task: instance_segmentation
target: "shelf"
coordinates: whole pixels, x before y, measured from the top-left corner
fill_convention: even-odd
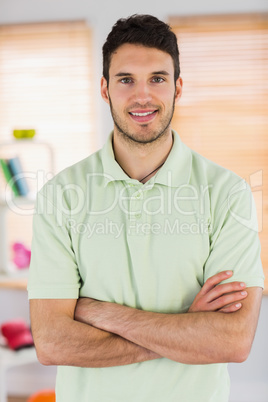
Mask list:
[[[27,290],[28,274],[28,270],[27,269],[27,274],[25,273],[24,272],[24,276],[20,275],[13,276],[9,275],[0,275],[0,288],[8,289],[21,290]]]
[[[7,159],[17,157],[22,160],[22,165],[24,168],[25,177],[28,181],[30,193],[25,196],[14,196],[13,192],[6,182],[5,177],[1,177],[0,200],[0,273],[15,277],[22,274],[10,261],[10,245],[11,241],[8,235],[9,225],[9,219],[15,219],[14,216],[24,216],[21,220],[34,215],[35,209],[36,194],[54,172],[54,160],[53,149],[50,144],[34,139],[13,139],[5,142],[0,142],[0,152],[2,159]],[[21,229],[20,234],[22,240],[16,240],[24,243],[24,233]],[[47,168],[42,167],[42,161],[46,164]],[[16,227],[12,226],[12,230],[16,232]],[[13,216],[9,217],[11,213]]]
[[[26,196],[23,196],[13,197],[9,194],[7,197],[3,198],[1,196],[0,201],[0,207],[4,207],[8,208],[11,204],[13,206],[24,205],[31,205],[34,203],[35,203],[36,198],[35,194],[30,194]]]
[[[0,402],[8,402],[6,383],[6,376],[10,368],[12,368],[38,362],[36,354],[36,351],[34,347],[25,348],[18,351],[14,351],[4,346],[0,346]]]
[[[17,351],[14,351],[4,346],[0,346],[0,363],[5,366],[5,369],[12,367],[26,364],[34,362],[37,362],[36,351],[34,347],[25,348]]]

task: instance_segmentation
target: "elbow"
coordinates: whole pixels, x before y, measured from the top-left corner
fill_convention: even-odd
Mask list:
[[[242,363],[246,361],[249,356],[251,350],[252,342],[247,339],[246,339],[242,341],[240,340],[239,344],[234,345],[234,349],[232,354],[230,357],[229,362],[240,363]]]
[[[52,349],[55,349],[51,347],[53,345],[49,344],[40,342],[36,342],[35,345],[37,358],[40,363],[45,366],[57,365],[55,353],[53,353]]]
[[[54,365],[51,361],[51,360],[42,355],[38,355],[37,353],[37,357],[40,364],[46,366],[50,366]]]
[[[242,363],[246,361],[249,356],[251,348],[246,348],[242,350],[241,350],[239,354],[237,356],[236,362],[238,363]]]
[[[241,352],[236,352],[234,356],[230,357],[227,362],[236,363],[242,363],[246,361],[248,357],[249,353],[248,353],[244,351],[239,351]]]
[[[45,366],[49,366],[56,365],[53,361],[49,355],[45,354],[41,353],[43,354],[37,352],[37,358],[40,363],[41,364]]]

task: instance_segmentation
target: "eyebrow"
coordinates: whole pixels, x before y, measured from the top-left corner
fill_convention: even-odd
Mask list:
[[[133,74],[122,72],[120,72],[116,74],[115,77],[132,76],[131,75]]]
[[[168,76],[171,74],[165,70],[161,70],[159,71],[153,72],[152,75],[163,75]]]
[[[153,75],[162,75],[169,76],[170,74],[165,70],[159,70],[161,71],[157,71],[150,73]],[[120,72],[116,74],[115,77],[121,77],[132,76],[133,74],[126,72]]]

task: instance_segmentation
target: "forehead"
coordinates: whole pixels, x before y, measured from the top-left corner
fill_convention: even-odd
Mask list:
[[[112,54],[110,66],[110,75],[118,74],[118,72],[136,73],[143,72],[149,72],[165,70],[172,74],[174,73],[174,67],[172,57],[168,53],[158,49],[154,48],[146,47],[142,45],[131,44],[125,43],[127,44],[122,45]]]

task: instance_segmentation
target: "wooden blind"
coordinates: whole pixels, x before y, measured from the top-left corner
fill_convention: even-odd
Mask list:
[[[91,31],[84,21],[10,25],[0,25],[0,155],[3,150],[3,143],[12,139],[12,129],[27,129],[32,128],[36,130],[36,140],[48,142],[52,146],[55,158],[55,173],[85,157],[97,149],[97,138],[95,132],[95,120],[93,87],[92,54]],[[25,171],[43,170],[46,178],[51,169],[47,160],[48,156],[42,146],[15,145],[8,149],[9,154],[18,154],[22,160],[22,164]],[[15,241],[21,241],[29,245],[31,241],[31,217],[20,214],[8,213],[8,241],[10,245]],[[0,191],[1,199],[4,193]]]
[[[68,22],[14,25],[0,26],[0,142],[10,139],[14,128],[34,128],[37,132],[36,139],[49,142],[54,149],[56,166],[56,172],[83,158],[96,149],[96,136],[94,132],[94,110],[92,82],[92,55],[91,32],[86,23],[82,21]],[[35,157],[32,153],[31,158]]]
[[[179,133],[184,142],[199,153],[245,178],[251,186],[257,207],[260,239],[262,247],[262,260],[266,276],[265,291],[268,291],[268,110],[268,14],[235,15],[192,17],[172,17],[169,22],[177,36],[180,51],[181,69],[181,75],[184,82],[183,95],[177,107],[174,115],[173,126]]]

